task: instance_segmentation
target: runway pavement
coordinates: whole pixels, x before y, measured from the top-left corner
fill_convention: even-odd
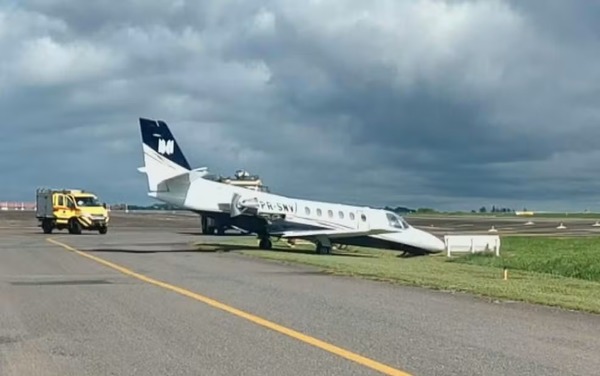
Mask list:
[[[116,214],[108,234],[87,233],[77,236],[61,232],[47,237],[35,225],[32,213],[0,213],[0,375],[17,375],[375,375],[387,365],[388,374],[437,375],[596,375],[600,365],[600,316],[516,303],[496,303],[462,294],[451,294],[350,278],[323,275],[310,268],[251,259],[236,253],[204,253],[189,246],[191,241],[220,241],[222,237],[197,236],[198,217],[163,214],[160,218]]]
[[[549,236],[600,236],[600,225],[595,225],[597,221],[593,219],[569,218],[547,218],[525,217],[484,217],[436,216],[409,216],[405,219],[412,225],[440,236],[451,234],[488,234],[490,229],[494,228],[499,235]],[[558,228],[561,224],[565,228]]]

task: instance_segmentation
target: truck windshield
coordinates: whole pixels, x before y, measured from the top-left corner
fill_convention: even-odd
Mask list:
[[[88,197],[75,197],[75,201],[77,205],[77,206],[84,207],[90,207],[101,206],[101,205],[96,198],[87,196]]]

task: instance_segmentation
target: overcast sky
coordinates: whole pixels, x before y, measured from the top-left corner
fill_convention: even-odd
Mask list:
[[[0,200],[33,200],[36,186],[79,187],[95,190],[105,201],[147,203],[145,177],[136,170],[142,162],[138,117],[162,118],[169,124],[191,165],[227,175],[242,167],[261,176],[273,191],[291,196],[360,204],[467,209],[490,205],[546,210],[600,210],[600,4],[588,1],[511,1],[305,0],[230,1],[140,0],[108,1],[29,0],[0,2],[0,113],[4,117],[0,142]]]

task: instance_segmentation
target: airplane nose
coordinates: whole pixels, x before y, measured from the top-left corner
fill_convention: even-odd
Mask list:
[[[422,247],[432,252],[441,252],[445,251],[445,243],[441,239],[434,235],[429,233],[422,230],[419,230],[421,234]]]
[[[437,237],[429,233],[431,246],[432,251],[438,252],[442,252],[445,251],[445,245],[444,241],[443,241]]]

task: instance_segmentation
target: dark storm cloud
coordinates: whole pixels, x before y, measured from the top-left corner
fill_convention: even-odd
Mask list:
[[[476,208],[484,204],[580,209],[597,203],[594,165],[600,162],[597,143],[600,132],[598,45],[598,7],[587,3],[490,1],[486,2],[453,1],[299,2],[290,0],[255,2],[218,1],[197,3],[167,0],[80,3],[38,0],[0,8],[0,46],[5,57],[0,64],[0,108],[12,137],[0,139],[0,147],[14,157],[0,161],[2,171],[14,171],[3,187],[8,198],[27,197],[35,185],[84,185],[98,188],[108,200],[143,200],[145,182],[135,169],[141,162],[137,117],[146,115],[167,120],[192,164],[227,173],[243,166],[259,174],[277,191],[313,198],[368,204]]]

